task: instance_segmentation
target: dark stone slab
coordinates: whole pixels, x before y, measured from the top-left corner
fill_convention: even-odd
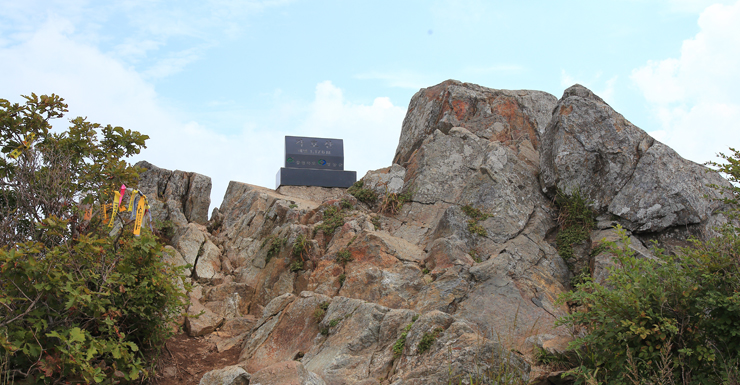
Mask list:
[[[356,171],[331,170],[309,169],[287,168],[281,168],[276,175],[276,188],[286,185],[295,186],[311,186],[347,188],[356,182]]]
[[[343,139],[285,136],[285,168],[292,168],[311,169],[334,170],[344,170]]]

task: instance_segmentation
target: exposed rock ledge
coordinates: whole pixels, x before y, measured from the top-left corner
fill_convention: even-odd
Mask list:
[[[530,374],[527,352],[534,345],[561,350],[570,338],[568,331],[553,326],[555,319],[569,310],[555,299],[570,287],[574,266],[585,266],[596,279],[602,279],[611,261],[608,254],[591,255],[592,246],[604,238],[615,239],[614,225],[620,224],[628,230],[638,255],[651,257],[643,242],[652,238],[671,249],[689,234],[705,238],[712,235],[713,227],[725,220],[708,184],[728,185],[719,175],[683,158],[630,123],[590,91],[578,84],[568,89],[560,100],[544,92],[495,90],[450,80],[418,92],[411,100],[392,167],[367,173],[363,184],[381,195],[406,193],[412,197],[397,213],[378,213],[383,203],[363,204],[342,189],[292,187],[275,190],[231,181],[221,206],[205,221],[211,179],[197,174],[163,170],[145,162],[140,189],[158,200],[152,207],[158,219],[168,219],[175,225],[170,261],[193,265],[190,314],[204,313],[198,318],[187,318],[184,325],[190,335],[218,334],[220,350],[239,344],[242,348],[239,366],[207,374],[202,381],[247,381],[265,384],[414,384],[447,383],[504,367],[526,379]],[[551,201],[557,189],[570,193],[578,188],[599,215],[592,240],[577,246],[575,260],[564,261],[553,246],[557,212]],[[345,216],[333,233],[327,226],[333,209]],[[489,215],[473,221],[462,209],[469,205]],[[297,257],[291,250],[303,240],[303,252]]]

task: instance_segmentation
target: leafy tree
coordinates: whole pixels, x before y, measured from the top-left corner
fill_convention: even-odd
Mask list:
[[[184,271],[162,261],[163,246],[144,228],[140,237],[132,236],[130,213],[118,214],[112,223],[104,204],[113,200],[113,191],[122,185],[137,186],[138,172],[124,159],[140,152],[148,137],[137,132],[88,122],[83,118],[71,119],[69,128],[61,133],[51,128],[50,120],[63,117],[68,107],[58,95],[38,96],[33,94],[19,105],[0,98],[0,277],[0,384],[24,379],[30,383],[53,383],[61,381],[92,383],[120,383],[145,378],[151,370],[151,360],[172,332],[174,319],[182,313],[184,295],[180,291]],[[109,223],[117,224],[112,231]]]
[[[729,224],[718,230],[722,234],[705,242],[693,240],[693,247],[681,249],[677,255],[668,255],[662,250],[653,248],[657,259],[638,259],[629,247],[629,239],[623,234],[621,245],[611,244],[611,250],[620,267],[612,269],[604,286],[588,279],[559,299],[580,305],[578,311],[561,318],[558,322],[584,332],[572,346],[573,352],[580,357],[579,366],[570,372],[577,374],[580,382],[593,383],[597,381],[612,384],[740,384],[740,246],[740,228]],[[740,154],[733,149],[734,156],[723,156],[727,164],[713,164],[733,182],[740,181]],[[739,189],[734,185],[726,190],[725,202],[736,206]]]

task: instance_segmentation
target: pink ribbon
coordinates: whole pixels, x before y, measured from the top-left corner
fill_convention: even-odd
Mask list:
[[[121,204],[124,194],[126,190],[126,187],[123,183],[120,189],[119,205]]]

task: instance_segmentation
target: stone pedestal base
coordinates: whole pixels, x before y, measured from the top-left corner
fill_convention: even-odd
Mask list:
[[[308,186],[331,187],[347,188],[353,185],[357,179],[355,171],[312,169],[280,168],[276,176],[276,188],[283,186]]]

